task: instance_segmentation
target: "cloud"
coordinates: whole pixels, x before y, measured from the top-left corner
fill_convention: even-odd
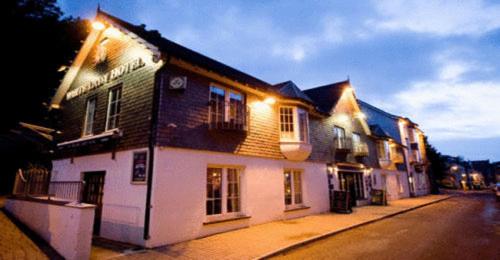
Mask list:
[[[436,78],[432,80],[422,80],[411,83],[408,89],[398,92],[389,98],[390,102],[379,102],[380,106],[387,109],[409,117],[420,125],[433,140],[448,140],[462,138],[466,139],[477,138],[487,138],[500,137],[500,81],[467,80],[466,76],[472,74],[472,72],[489,71],[489,67],[483,65],[476,61],[464,61],[457,58],[453,58],[449,55],[436,55],[434,61],[437,66]]]
[[[467,35],[476,36],[500,28],[500,5],[496,4],[492,4],[488,5],[481,0],[469,0],[465,1],[445,0],[426,1],[416,0],[378,0],[373,2],[376,10],[381,18],[377,20],[368,20],[368,24],[373,26],[377,29],[385,31],[407,31],[430,34],[438,36]]]

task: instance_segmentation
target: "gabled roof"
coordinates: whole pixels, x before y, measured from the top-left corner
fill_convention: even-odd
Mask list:
[[[370,125],[370,129],[373,135],[377,137],[384,138],[392,138],[380,125],[374,124],[375,125]]]
[[[336,106],[343,93],[344,89],[350,87],[350,83],[348,79],[347,81],[343,81],[327,85],[309,89],[303,91],[307,96],[311,98],[321,111],[328,113],[330,113],[332,109]]]
[[[159,32],[155,30],[146,30],[144,25],[134,25],[122,20],[99,9],[97,10],[97,18],[102,18],[118,25],[135,34],[158,48],[162,52],[192,63],[205,69],[211,70],[230,79],[234,80],[240,83],[267,90],[273,86],[268,83],[215,60],[201,54],[197,52],[182,46],[161,36]]]
[[[389,113],[374,106],[358,99],[358,103],[361,109],[365,115],[368,123],[370,127],[375,126],[378,128],[372,129],[373,134],[379,137],[386,138],[390,138],[394,140],[399,143],[401,142],[401,137],[399,128],[399,124],[398,124],[400,117]]]
[[[279,83],[274,85],[273,87],[282,95],[288,98],[296,99],[300,99],[310,103],[315,103],[311,99],[298,88],[296,84],[291,81],[284,81],[286,82]]]

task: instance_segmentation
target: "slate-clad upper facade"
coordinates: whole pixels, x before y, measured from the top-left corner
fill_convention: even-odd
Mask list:
[[[332,161],[331,142],[335,108],[342,95],[343,87],[350,84],[346,81],[302,92],[292,81],[273,85],[232,68],[161,37],[158,32],[146,30],[143,26],[136,26],[121,20],[102,11],[98,11],[97,17],[109,22],[124,34],[116,38],[106,30],[97,36],[86,58],[64,96],[57,104],[60,108],[60,127],[63,133],[58,139],[61,144],[72,143],[63,147],[61,156],[90,154],[105,151],[117,151],[148,146],[152,143],[156,146],[174,147],[282,159],[286,157],[282,154],[283,143],[280,137],[280,106],[292,106],[307,112],[309,116],[307,134],[313,150],[310,160],[328,162]],[[226,131],[210,128],[210,90],[213,85],[242,95],[246,123],[244,131]],[[89,98],[96,98],[96,108],[94,120],[93,135],[106,134],[106,127],[110,90],[116,87],[121,87],[120,113],[117,133],[112,141],[102,144],[98,141],[76,146],[71,142],[85,140],[84,131],[86,109]],[[117,78],[67,100],[68,93],[75,93],[77,89],[95,79],[109,74],[111,70],[140,58],[144,65]],[[349,133],[356,132],[362,134],[362,142],[368,142],[365,131],[360,123],[360,118],[353,121],[354,130],[348,125]],[[186,86],[182,89],[173,89],[169,86],[171,78],[186,78]],[[106,62],[96,63],[96,58],[103,42],[105,42]],[[277,104],[263,107],[258,105],[268,96],[278,100]],[[346,104],[340,104],[347,114],[352,113]],[[316,94],[327,89],[333,93]],[[357,161],[350,157],[351,162]]]

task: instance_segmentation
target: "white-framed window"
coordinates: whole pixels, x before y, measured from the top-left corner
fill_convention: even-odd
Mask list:
[[[206,214],[207,216],[228,214],[241,212],[241,168],[231,167],[215,167],[209,166],[207,169],[207,186],[206,209]]]
[[[95,96],[88,99],[87,100],[86,105],[86,109],[84,123],[83,132],[83,136],[88,136],[93,134],[94,126],[95,113],[96,111],[97,99]]]
[[[284,197],[285,206],[288,207],[299,206],[303,204],[302,180],[302,170],[284,169],[284,187],[285,199]]]
[[[389,160],[390,158],[390,148],[389,141],[385,140],[384,140],[377,142],[378,155],[379,159],[385,160]]]
[[[118,128],[119,124],[119,120],[121,107],[121,96],[122,90],[121,85],[118,85],[118,86],[111,88],[108,93],[108,107],[107,112],[106,127],[106,131],[111,130]]]
[[[210,87],[209,104],[209,122],[211,127],[218,128],[228,128],[243,129],[246,124],[246,115],[245,98],[244,94],[235,90],[218,86],[211,83]]]
[[[344,128],[338,126],[334,126],[334,142],[336,147],[339,148],[348,148],[348,145],[345,130]]]
[[[308,112],[303,109],[291,106],[282,106],[279,108],[280,124],[280,137],[281,141],[298,141],[308,143],[309,141],[309,131]]]

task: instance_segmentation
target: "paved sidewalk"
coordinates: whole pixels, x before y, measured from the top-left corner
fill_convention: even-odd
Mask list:
[[[404,199],[390,202],[390,206],[366,206],[354,208],[354,214],[326,214],[314,215],[286,221],[279,221],[253,226],[247,228],[180,243],[174,245],[157,248],[153,250],[146,250],[123,256],[120,258],[143,259],[170,259],[174,258],[187,259],[252,259],[266,257],[295,246],[356,227],[392,216],[449,198],[449,195],[430,195],[424,197]]]

